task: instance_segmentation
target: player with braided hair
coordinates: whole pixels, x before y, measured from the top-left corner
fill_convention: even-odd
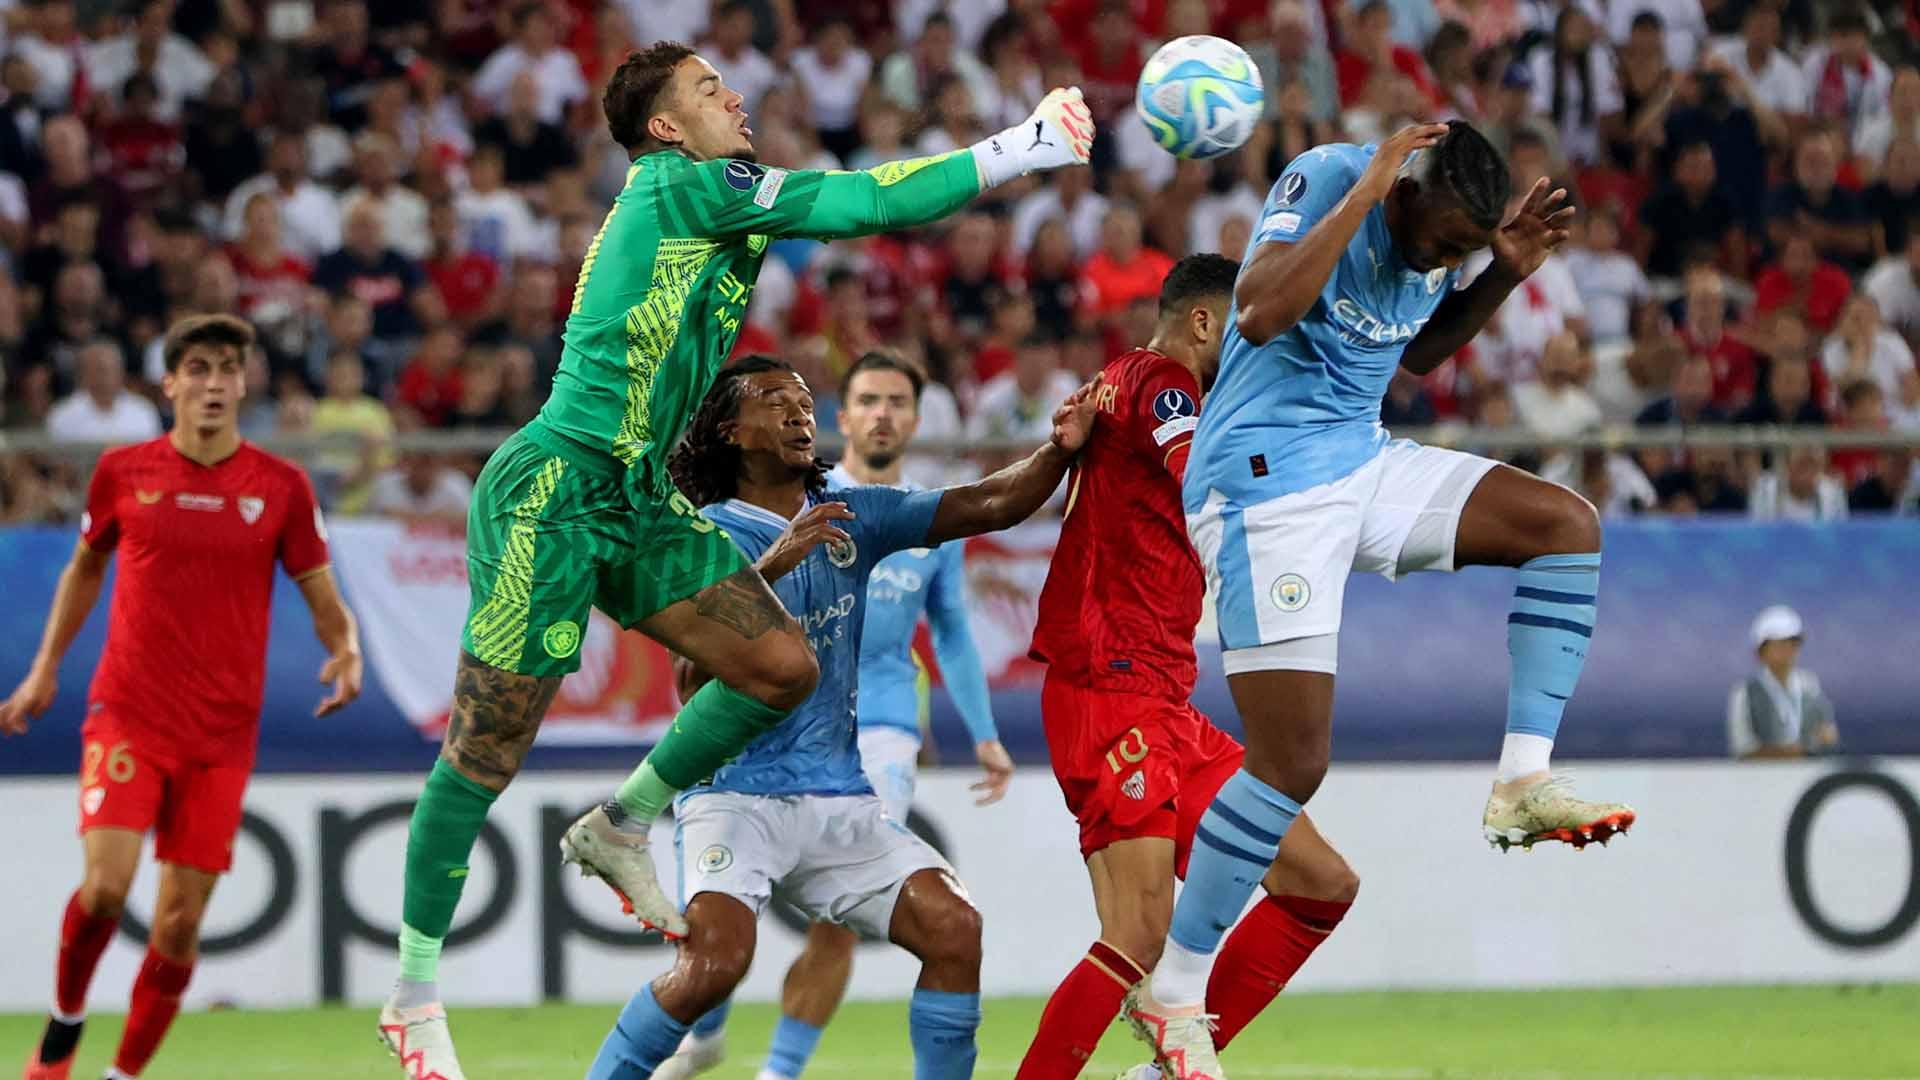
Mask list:
[[[1507,164],[1471,125],[1458,122],[1409,126],[1376,146],[1322,145],[1292,160],[1272,189],[1237,278],[1216,384],[1197,425],[1182,490],[1187,527],[1215,594],[1225,671],[1247,734],[1245,762],[1220,788],[1195,829],[1191,861],[1159,964],[1129,995],[1128,1016],[1173,1080],[1222,1080],[1204,1000],[1215,953],[1273,863],[1279,844],[1325,776],[1329,758],[1336,649],[1346,577],[1356,569],[1385,575],[1486,564],[1518,569],[1507,634],[1512,661],[1504,748],[1483,817],[1484,835],[1499,847],[1554,839],[1581,846],[1627,829],[1635,814],[1623,804],[1583,801],[1549,771],[1549,752],[1593,633],[1601,538],[1597,514],[1581,496],[1530,474],[1469,454],[1391,439],[1380,423],[1380,404],[1397,369],[1424,376],[1462,348],[1564,239],[1573,212],[1543,178],[1514,205]],[[1460,270],[1472,252],[1491,247],[1491,264],[1469,283]]]

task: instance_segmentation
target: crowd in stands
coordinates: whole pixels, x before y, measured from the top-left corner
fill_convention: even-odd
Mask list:
[[[1322,141],[1371,142],[1416,119],[1470,119],[1508,155],[1517,193],[1545,175],[1572,192],[1581,212],[1571,243],[1507,302],[1485,334],[1431,376],[1398,378],[1383,409],[1386,424],[1516,428],[1557,440],[1605,425],[1773,424],[1920,431],[1920,74],[1913,0],[1041,0],[0,0],[0,353],[5,427],[80,441],[137,441],[163,429],[159,332],[181,314],[226,311],[259,328],[242,423],[247,436],[352,432],[361,448],[309,461],[332,509],[458,520],[475,459],[391,452],[392,434],[420,428],[507,428],[536,413],[556,372],[575,274],[629,163],[604,130],[599,87],[631,46],[663,38],[692,41],[746,99],[763,163],[794,168],[856,168],[960,147],[1024,118],[1048,86],[1080,84],[1102,129],[1093,165],[1006,185],[938,227],[853,241],[775,243],[754,292],[738,349],[782,354],[809,378],[830,431],[839,370],[867,349],[893,348],[930,372],[922,438],[1042,438],[1057,399],[1151,329],[1160,278],[1188,252],[1242,253],[1268,188],[1292,158]],[[1920,508],[1920,474],[1907,452],[1683,450],[1508,455],[1587,494],[1606,514],[1715,512],[1809,519]],[[1248,47],[1267,85],[1267,118],[1243,150],[1213,163],[1181,163],[1157,148],[1131,111],[1137,73],[1159,40],[1216,32]],[[78,513],[75,465],[0,453],[0,522],[60,520]],[[920,479],[937,482],[964,465],[924,462]]]

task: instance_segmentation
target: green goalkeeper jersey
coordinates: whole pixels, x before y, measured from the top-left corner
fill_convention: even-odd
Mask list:
[[[739,160],[696,161],[673,149],[644,155],[630,166],[626,182],[584,257],[564,331],[564,350],[551,395],[535,421],[596,457],[610,458],[624,468],[629,491],[638,499],[666,499],[672,490],[665,461],[733,347],[770,240],[786,237],[835,239],[921,225],[954,213],[980,191],[976,166],[969,151],[889,163],[865,172],[783,170]]]

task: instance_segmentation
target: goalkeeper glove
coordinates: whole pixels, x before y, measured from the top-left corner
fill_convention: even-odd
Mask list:
[[[1028,120],[976,144],[971,148],[984,190],[1035,171],[1088,163],[1096,129],[1079,87],[1049,91]]]

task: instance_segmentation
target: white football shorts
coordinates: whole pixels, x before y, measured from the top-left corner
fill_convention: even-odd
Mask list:
[[[949,863],[934,849],[885,812],[877,796],[766,796],[709,790],[683,800],[677,810],[676,851],[680,865],[681,906],[702,892],[718,892],[741,900],[757,915],[763,911],[777,884],[784,898],[812,919],[843,925],[885,941],[900,888],[913,873],[930,868],[952,871]]]
[[[1498,462],[1462,452],[1394,439],[1366,464],[1339,480],[1244,507],[1215,490],[1199,512],[1187,515],[1188,531],[1205,568],[1216,604],[1220,637],[1229,672],[1250,668],[1236,663],[1234,651],[1338,633],[1346,580],[1352,571],[1376,572],[1390,579],[1415,571],[1453,571],[1454,545],[1461,513],[1475,486]]]

